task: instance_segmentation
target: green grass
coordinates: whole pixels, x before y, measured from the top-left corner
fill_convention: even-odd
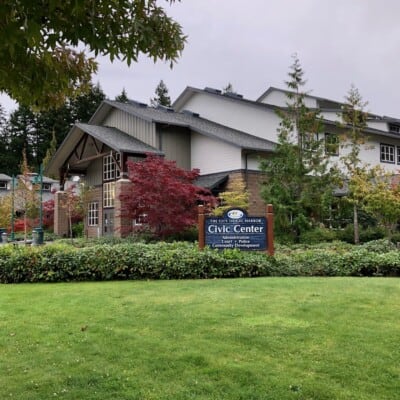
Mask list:
[[[0,399],[35,400],[56,399],[84,400],[171,399],[239,399],[248,400],[325,399],[386,400],[398,398],[400,383],[400,280],[372,278],[260,278],[255,279],[179,281],[0,285]]]

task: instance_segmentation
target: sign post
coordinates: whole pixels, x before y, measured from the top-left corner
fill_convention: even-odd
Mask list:
[[[268,204],[265,217],[252,216],[248,216],[246,212],[239,208],[232,208],[226,211],[223,217],[206,217],[204,213],[204,206],[199,206],[198,211],[199,233],[199,249],[203,249],[206,245],[212,248],[221,250],[226,249],[237,249],[247,251],[266,251],[271,257],[274,253],[273,234],[273,210],[272,205]]]

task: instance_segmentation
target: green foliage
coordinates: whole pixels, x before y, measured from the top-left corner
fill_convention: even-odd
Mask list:
[[[171,107],[171,100],[169,94],[168,95],[169,92],[167,87],[163,80],[161,80],[155,90],[155,97],[151,99],[151,105],[155,107],[159,105],[167,107]]]
[[[327,201],[330,197],[336,176],[333,170],[328,170],[328,158],[325,154],[325,143],[319,136],[322,132],[323,121],[318,110],[312,110],[306,107],[303,74],[299,61],[296,57],[289,73],[290,80],[286,83],[289,88],[287,106],[284,110],[277,111],[281,119],[278,134],[278,142],[275,152],[268,158],[261,161],[260,168],[266,175],[266,181],[262,188],[261,194],[266,203],[272,203],[274,207],[276,228],[278,232],[286,232],[292,235],[294,240],[298,240],[299,236],[307,227],[322,220],[325,212],[329,205]]]
[[[376,243],[364,247],[331,243],[327,246],[305,246],[294,248],[281,248],[273,258],[264,253],[254,252],[242,252],[236,249],[221,251],[206,249],[200,251],[195,244],[182,242],[145,244],[140,242],[122,242],[114,244],[95,244],[83,248],[69,245],[65,242],[38,247],[15,246],[9,245],[0,246],[0,283],[37,282],[83,281],[163,279],[204,279],[267,276],[400,276],[400,252]]]
[[[87,92],[76,97],[67,99],[61,106],[44,111],[36,112],[25,106],[20,106],[12,113],[3,130],[4,142],[4,156],[0,158],[0,170],[10,176],[19,172],[19,166],[21,163],[21,155],[25,147],[28,164],[36,170],[44,159],[48,162],[50,156],[54,154],[55,150],[62,142],[76,121],[87,122],[98,107],[101,101],[105,99],[105,95],[99,85],[90,84]]]
[[[97,71],[97,65],[94,59],[86,55],[84,51],[76,51],[77,46],[82,45],[95,56],[100,55],[108,56],[111,61],[118,59],[125,61],[129,65],[137,60],[141,53],[146,54],[154,60],[164,60],[174,62],[182,51],[186,39],[182,33],[181,26],[166,14],[163,8],[158,5],[156,0],[122,0],[117,2],[109,0],[79,0],[72,2],[61,0],[43,1],[25,1],[3,0],[0,5],[0,13],[3,22],[0,26],[0,88],[19,103],[40,108],[48,108],[62,104],[64,100],[80,91],[87,89],[93,72]]]
[[[219,194],[220,203],[218,207],[214,209],[213,214],[217,216],[220,216],[224,214],[224,212],[231,208],[235,207],[243,209],[248,211],[249,205],[249,194],[245,184],[241,176],[237,176],[229,179],[229,189]]]

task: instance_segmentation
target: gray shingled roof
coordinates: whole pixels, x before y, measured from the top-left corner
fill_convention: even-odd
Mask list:
[[[106,100],[105,103],[137,117],[152,122],[185,127],[209,137],[215,138],[241,148],[253,150],[268,151],[273,151],[276,145],[274,142],[237,130],[216,123],[203,118],[195,114],[183,112],[179,113],[170,108],[162,107],[157,108],[149,107],[139,103],[134,102],[126,103],[121,103],[114,101]]]
[[[11,181],[12,179],[11,177],[5,174],[1,173],[0,174],[0,180],[3,181]]]
[[[134,153],[154,153],[161,154],[163,153],[151,146],[146,144],[135,138],[116,128],[109,127],[103,126],[99,126],[81,123],[76,123],[75,125],[84,132],[99,140],[104,143],[111,148],[120,151]]]
[[[206,188],[211,190],[217,187],[226,181],[229,175],[225,172],[221,173],[219,173],[207,175],[200,176],[196,179],[195,184],[197,186]]]

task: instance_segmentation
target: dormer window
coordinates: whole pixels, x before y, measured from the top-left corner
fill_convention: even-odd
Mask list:
[[[389,131],[395,133],[400,133],[400,124],[389,123]]]

